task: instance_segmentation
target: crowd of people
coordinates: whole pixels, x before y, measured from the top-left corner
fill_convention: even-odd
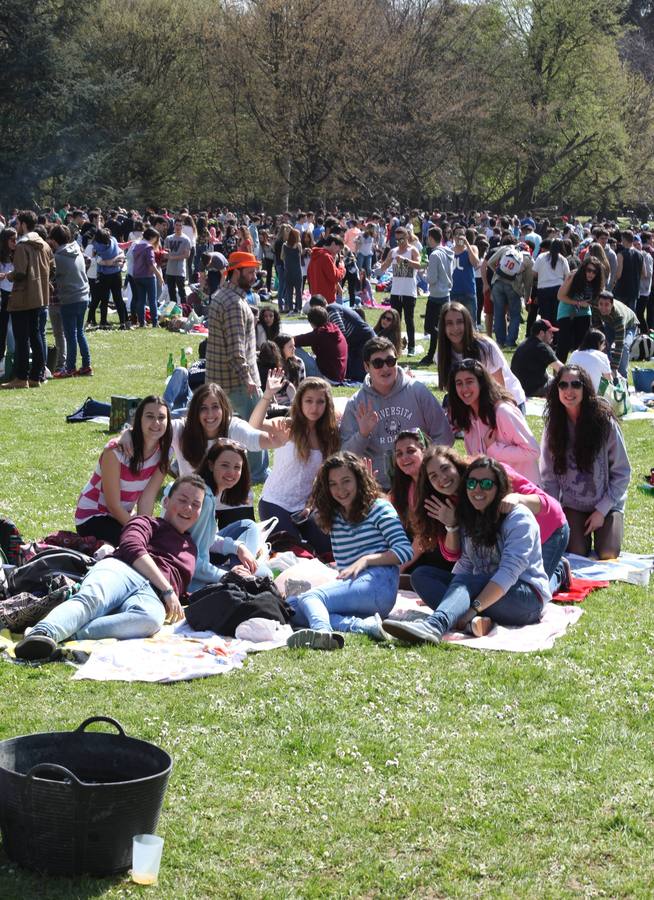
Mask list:
[[[539,621],[545,604],[570,578],[565,552],[609,558],[620,554],[630,466],[621,430],[609,405],[598,393],[600,380],[626,376],[631,343],[653,325],[651,234],[588,223],[449,214],[348,216],[303,214],[270,218],[146,211],[145,216],[62,209],[66,222],[37,222],[33,212],[18,212],[1,232],[4,316],[9,311],[16,349],[12,388],[34,386],[43,380],[42,312],[59,306],[67,348],[61,377],[92,373],[84,321],[99,309],[102,328],[111,296],[122,328],[157,322],[159,289],[184,303],[188,285],[198,280],[208,292],[206,360],[197,385],[186,370],[175,370],[162,396],[149,395],[139,404],[132,426],[107,445],[79,499],[75,517],[77,532],[119,548],[97,573],[97,563],[76,594],[35,626],[16,649],[24,659],[46,659],[67,636],[139,638],[183,617],[182,601],[232,568],[248,577],[268,577],[263,535],[256,521],[252,485],[263,484],[257,512],[273,529],[337,567],[337,580],[287,596],[297,626],[289,646],[339,649],[345,632],[436,643],[454,626],[482,636],[497,624],[522,625]],[[430,345],[417,367],[433,365],[445,398],[442,405],[424,382],[399,366],[405,323],[407,356],[416,354],[415,304],[420,288],[427,295],[424,331]],[[403,576],[433,611],[425,622],[402,622],[389,618]],[[545,430],[538,442],[525,417],[528,396],[545,396]],[[305,309],[310,330],[293,336],[283,331],[282,316],[303,311],[305,278],[312,296]],[[391,288],[373,328],[365,319],[372,306],[366,287],[373,278]],[[156,499],[172,466],[178,476],[164,498],[163,516],[154,517]],[[131,310],[122,302],[122,259],[130,258]],[[347,400],[333,396],[334,384],[356,389]],[[523,312],[527,312],[527,338],[516,346]],[[464,454],[453,450],[456,435],[463,439]],[[516,348],[510,365],[503,351]],[[77,347],[83,364],[75,370]]]

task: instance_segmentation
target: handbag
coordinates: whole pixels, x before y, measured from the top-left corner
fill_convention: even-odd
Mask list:
[[[602,375],[598,388],[598,395],[603,397],[610,405],[613,411],[617,417],[621,417],[627,414],[631,409],[626,378],[618,374],[613,381],[610,381]]]

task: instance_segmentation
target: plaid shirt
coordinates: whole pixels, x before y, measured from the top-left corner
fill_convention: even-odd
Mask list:
[[[226,392],[253,383],[260,388],[260,379],[257,365],[255,321],[242,289],[228,283],[215,295],[209,307],[208,324],[209,330],[206,357],[206,383],[218,383]]]

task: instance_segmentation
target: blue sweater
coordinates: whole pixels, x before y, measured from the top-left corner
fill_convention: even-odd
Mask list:
[[[533,515],[526,507],[519,505],[505,516],[499,527],[496,546],[490,547],[479,547],[473,544],[464,531],[461,532],[462,546],[462,555],[453,568],[454,574],[464,574],[487,575],[506,592],[519,581],[529,584],[535,589],[543,604],[552,600],[548,577],[544,571],[539,527]]]
[[[339,570],[347,567],[365,555],[393,551],[398,558],[398,564],[404,564],[412,558],[412,547],[395,509],[387,500],[377,499],[373,503],[368,514],[361,523],[355,524],[348,522],[339,514],[335,518],[331,533],[332,548],[336,564]]]

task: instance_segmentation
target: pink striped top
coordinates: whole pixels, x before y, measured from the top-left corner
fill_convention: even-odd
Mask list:
[[[134,474],[129,470],[129,459],[122,451],[115,441],[111,441],[104,449],[110,449],[116,456],[120,463],[120,504],[128,513],[132,511],[151,478],[156,471],[161,457],[159,446],[152,455],[144,461],[138,473]],[[75,522],[76,526],[83,524],[91,517],[103,515],[111,515],[107,507],[102,487],[101,458],[100,458],[90,479],[80,494],[75,515]]]

